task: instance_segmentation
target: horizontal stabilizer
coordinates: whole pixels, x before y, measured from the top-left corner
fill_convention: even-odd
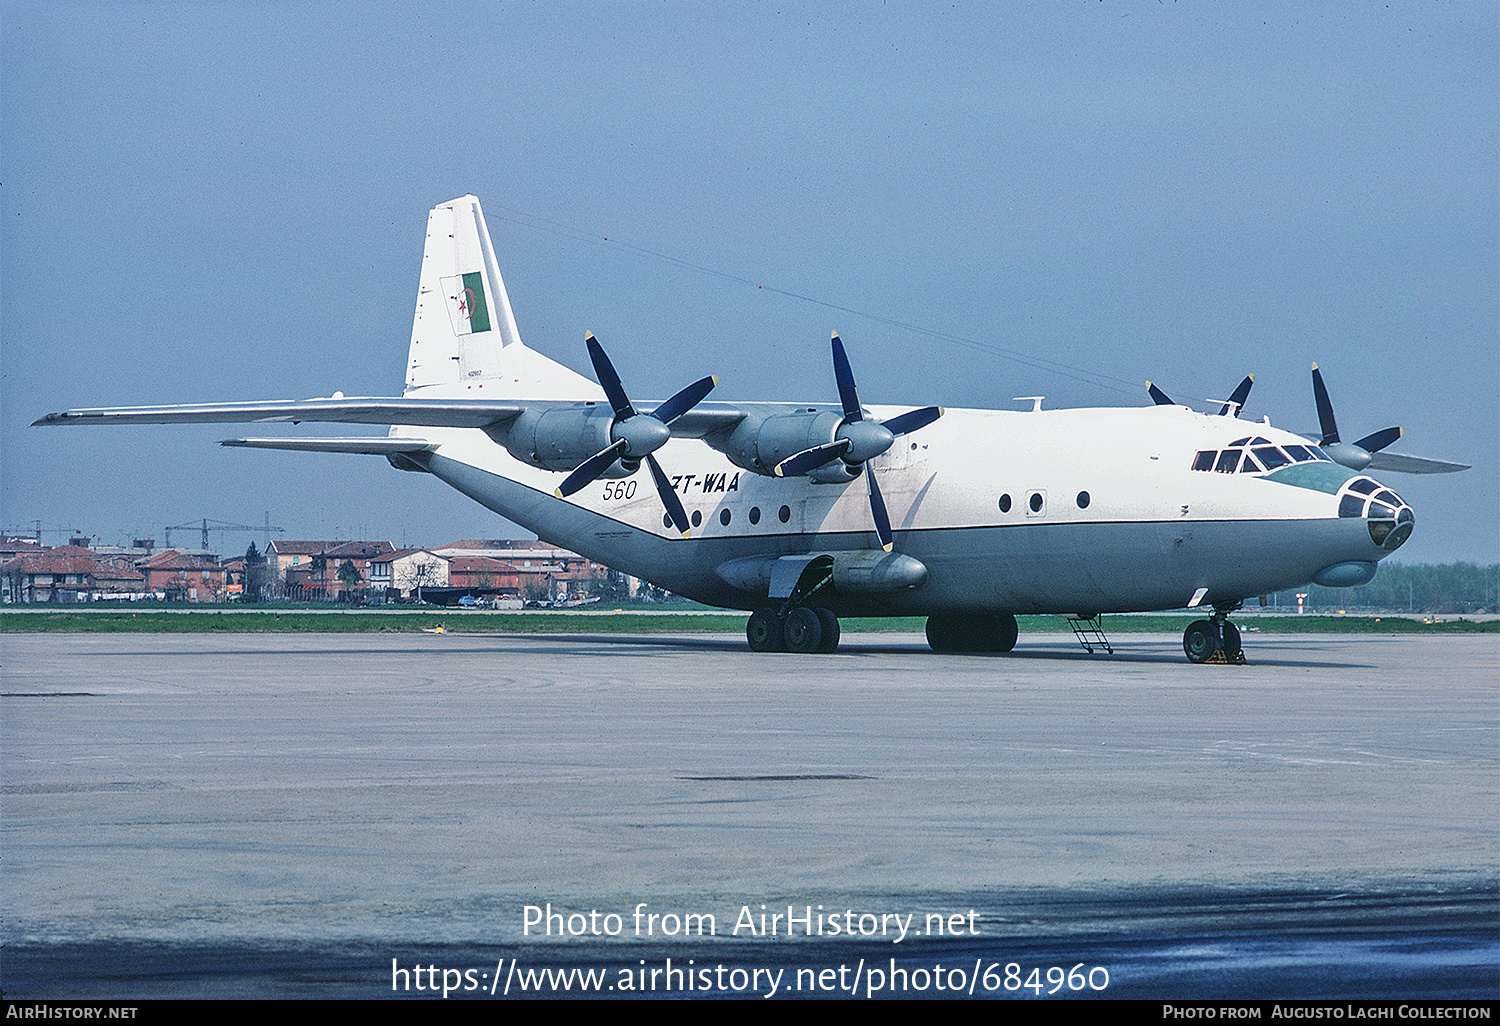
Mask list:
[[[220,444],[229,447],[242,447],[302,451],[379,455],[408,454],[434,450],[438,446],[424,439],[389,437],[365,437],[361,438],[240,438],[223,440]]]

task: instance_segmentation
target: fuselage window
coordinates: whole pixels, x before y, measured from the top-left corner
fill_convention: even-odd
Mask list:
[[[727,508],[721,509],[720,517],[720,521],[723,526],[727,526],[731,523],[732,516],[731,511]]]
[[[1221,473],[1234,473],[1239,463],[1243,449],[1226,449],[1220,456],[1214,471]]]
[[[1351,491],[1358,492],[1364,495],[1369,495],[1377,490],[1379,486],[1374,480],[1367,478],[1361,478],[1353,481],[1348,486]]]
[[[1043,495],[1039,492],[1035,492],[1030,495],[1029,504],[1033,513],[1040,512],[1044,503]]]
[[[693,527],[697,527],[701,525],[702,521],[702,515],[701,511],[695,510],[691,516],[691,523]]]
[[[1339,508],[1339,518],[1358,518],[1363,516],[1365,501],[1364,497],[1356,494],[1346,494],[1341,500]]]
[[[778,518],[783,523],[789,522],[790,516],[790,510],[788,505],[782,505],[778,511]]]
[[[1080,491],[1077,496],[1076,500],[1077,504],[1080,509],[1086,509],[1090,505],[1091,499],[1090,495],[1088,491]]]
[[[1211,471],[1214,466],[1215,460],[1218,454],[1216,450],[1200,451],[1196,454],[1192,467],[1193,471]]]
[[[1011,510],[1012,502],[1010,495],[1007,493],[1001,496],[998,501],[999,510],[1003,513],[1007,513]]]
[[[759,523],[761,517],[761,513],[758,506],[755,506],[750,509],[748,516],[752,525],[755,525]]]

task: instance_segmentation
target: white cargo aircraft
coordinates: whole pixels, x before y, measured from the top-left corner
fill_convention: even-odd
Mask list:
[[[547,541],[709,605],[750,610],[748,641],[755,651],[827,652],[837,647],[839,616],[926,616],[928,642],[938,651],[1008,652],[1017,640],[1017,613],[1060,613],[1097,630],[1101,613],[1189,608],[1206,610],[1183,635],[1188,659],[1242,661],[1239,632],[1227,618],[1247,598],[1315,582],[1336,587],[1363,584],[1412,531],[1414,513],[1393,491],[1360,472],[1367,468],[1427,472],[1466,469],[1461,465],[1380,453],[1400,428],[1342,443],[1316,364],[1312,382],[1324,434],[1320,443],[1237,416],[1251,385],[1248,377],[1215,416],[1194,412],[1148,384],[1155,407],[1011,411],[862,407],[845,349],[835,334],[831,350],[839,404],[704,403],[717,378],[702,378],[664,402],[635,405],[594,336],[585,338],[597,384],[522,343],[478,200],[466,195],[430,212],[403,396],[73,410],[46,415],[40,424],[316,421],[391,425],[386,438],[231,438],[230,446],[382,455],[398,469],[427,472]]]

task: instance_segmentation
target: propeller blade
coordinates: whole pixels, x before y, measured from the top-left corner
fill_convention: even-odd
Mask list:
[[[1162,390],[1148,380],[1146,383],[1148,393],[1156,405],[1176,405],[1172,399]]]
[[[1399,427],[1391,427],[1368,435],[1353,443],[1368,452],[1373,453],[1385,448],[1404,434],[1403,429]]]
[[[621,439],[583,462],[568,475],[554,493],[560,499],[575,493],[594,481],[611,465],[624,454],[628,446],[628,441]]]
[[[717,376],[708,376],[685,387],[654,410],[650,415],[668,425],[698,404],[718,383]]]
[[[874,472],[867,461],[865,467],[872,515],[877,535],[885,552],[893,551],[893,535],[886,507],[877,483]]]
[[[1253,385],[1254,375],[1250,374],[1246,376],[1231,394],[1228,400],[1223,406],[1220,412],[1221,416],[1237,416],[1242,409]]]
[[[1340,440],[1332,406],[1317,363],[1312,363],[1312,376],[1314,395],[1322,433],[1321,446],[1339,442]]]
[[[851,367],[839,336],[834,332],[831,337],[835,375],[845,419],[851,422],[863,419]]]
[[[592,332],[586,332],[585,343],[595,370],[596,379],[604,391],[612,407],[617,419],[625,419],[636,415],[634,408],[625,392],[621,381],[611,362]]]
[[[775,476],[782,477],[798,476],[825,465],[842,455],[850,448],[851,442],[847,439],[836,439],[835,441],[814,447],[795,454],[778,464],[774,469]]]
[[[902,414],[880,423],[894,435],[901,435],[913,432],[932,423],[944,414],[944,409],[939,407],[926,407]]]
[[[653,455],[647,454],[646,459],[664,507],[672,523],[681,533],[685,539],[690,536],[690,523],[684,508],[671,482]]]

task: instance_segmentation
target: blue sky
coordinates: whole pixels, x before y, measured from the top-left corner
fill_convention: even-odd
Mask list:
[[[849,346],[865,402],[1011,408],[1010,396],[1046,394],[1048,406],[1145,405],[1147,377],[1183,401],[1221,397],[1248,371],[1258,376],[1248,413],[1294,430],[1316,430],[1308,364],[1322,365],[1346,438],[1400,423],[1399,451],[1475,464],[1460,476],[1386,476],[1417,510],[1418,529],[1399,556],[1404,562],[1500,559],[1500,156],[1500,31],[1493,2],[1403,6],[1122,2],[995,4],[394,4],[22,3],[0,2],[0,527],[76,528],[112,544],[201,518],[287,527],[286,538],[372,537],[423,544],[520,532],[428,477],[392,472],[380,458],[220,450],[225,426],[47,430],[25,426],[43,412],[78,406],[399,393],[427,209],[469,191],[482,199],[523,337],[531,346],[586,372],[585,329],[604,340],[634,396],[661,397],[704,372],[722,376],[715,399],[835,399],[826,336],[837,328]],[[223,551],[243,551],[250,534],[215,537]]]

